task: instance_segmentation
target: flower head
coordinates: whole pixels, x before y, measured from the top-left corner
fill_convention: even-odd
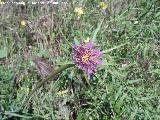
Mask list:
[[[80,8],[75,8],[75,13],[79,16],[80,16],[84,13],[82,7],[78,7]]]
[[[86,43],[82,43],[79,45],[73,45],[73,59],[75,63],[78,68],[83,70],[89,75],[93,74],[94,73],[95,73],[97,66],[98,65],[102,63],[102,62],[99,58],[101,57],[102,53],[101,51],[95,48],[94,47],[93,43],[94,42],[90,41],[89,42],[85,44]]]
[[[58,95],[61,96],[65,96],[63,95],[67,94],[68,90],[62,90],[64,91],[60,91],[56,94]]]
[[[20,26],[26,26],[27,22],[26,24],[26,21],[22,20],[20,24],[22,25]]]
[[[99,4],[99,8],[103,9],[103,10],[107,8],[108,6],[108,4],[104,2],[100,2]]]
[[[84,43],[88,43],[90,40],[90,38],[88,36],[84,41]]]

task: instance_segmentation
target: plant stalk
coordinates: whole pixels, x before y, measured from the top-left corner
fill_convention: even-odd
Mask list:
[[[67,64],[65,65],[64,65],[59,68],[58,69],[53,71],[48,77],[37,84],[37,85],[31,92],[23,103],[21,107],[21,109],[25,109],[24,108],[31,98],[34,92],[38,90],[38,88],[40,88],[43,84],[51,79],[53,79],[55,76],[56,75],[66,69],[70,67],[73,67],[75,65],[73,64]]]

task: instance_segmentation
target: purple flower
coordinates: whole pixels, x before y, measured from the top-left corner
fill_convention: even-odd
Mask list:
[[[94,45],[92,41],[91,41],[87,43],[82,43],[79,45],[73,45],[73,59],[75,63],[78,68],[83,70],[89,75],[93,74],[94,73],[95,73],[97,66],[98,65],[102,63],[102,60],[101,62],[100,58],[102,54],[103,53],[99,50],[95,48],[94,49]]]

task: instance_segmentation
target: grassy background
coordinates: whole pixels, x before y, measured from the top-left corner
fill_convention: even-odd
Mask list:
[[[80,1],[72,0],[70,1],[65,1],[69,4],[60,3],[64,1],[60,1],[58,5],[37,5],[28,4],[24,6],[14,4],[0,5],[0,119],[10,119],[21,120],[31,119],[35,120],[46,119],[54,119],[100,120],[114,119],[115,120],[160,120],[160,40],[160,2],[157,0],[107,0],[108,8],[102,11],[98,6],[100,0],[84,0]],[[37,56],[44,58],[51,66],[54,69],[72,60],[71,52],[72,52],[71,46],[74,42],[87,39],[87,37],[92,38],[98,29],[96,37],[95,44],[103,51],[116,47],[122,44],[126,44],[103,55],[103,64],[98,68],[96,73],[91,80],[88,80],[83,73],[75,68],[71,68],[58,75],[56,78],[48,82],[36,92],[23,112],[17,112],[20,106],[26,98],[29,93],[43,77],[38,72],[30,57]],[[75,7],[83,7],[84,13],[79,19],[74,12]],[[20,23],[22,20],[26,20],[27,26],[21,26]],[[100,30],[98,26],[101,24]]]

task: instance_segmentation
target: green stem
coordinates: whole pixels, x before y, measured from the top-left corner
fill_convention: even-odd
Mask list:
[[[34,92],[39,88],[46,82],[49,80],[54,78],[56,74],[57,74],[70,67],[73,67],[75,65],[73,64],[67,64],[62,66],[56,70],[53,71],[48,77],[37,84],[37,85],[31,92],[23,103],[21,107],[21,109],[23,109],[29,101],[31,98]]]

